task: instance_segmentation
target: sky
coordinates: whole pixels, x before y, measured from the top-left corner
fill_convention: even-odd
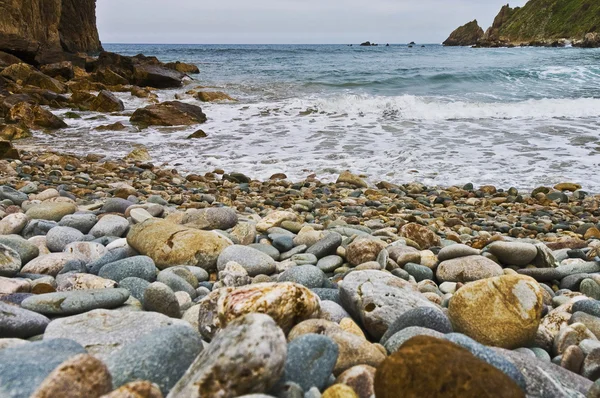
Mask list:
[[[411,41],[422,43],[441,43],[457,27],[476,18],[485,31],[491,24],[493,19],[507,0],[279,0],[210,0],[97,0],[98,26],[102,43],[238,44],[334,44],[359,43],[367,40],[379,43],[407,43]],[[522,6],[527,0],[514,0],[510,6]]]

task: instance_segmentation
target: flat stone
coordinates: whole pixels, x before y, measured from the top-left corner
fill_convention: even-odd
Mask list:
[[[108,253],[108,249],[100,243],[94,242],[74,242],[69,244],[64,248],[64,252],[72,254],[82,261],[86,264],[92,263],[98,260]]]
[[[62,218],[59,223],[59,226],[69,227],[74,228],[78,230],[84,234],[88,234],[89,232],[97,222],[97,215],[90,213],[74,213],[76,214],[67,215]]]
[[[334,271],[338,268],[342,266],[343,262],[343,258],[339,256],[335,255],[330,255],[332,256],[327,256],[320,259],[317,263],[317,267],[327,274]]]
[[[337,249],[342,243],[342,236],[338,233],[334,232],[330,232],[321,239],[307,249],[306,253],[313,254],[319,259],[320,259],[329,255],[334,255]]]
[[[52,253],[50,254],[43,255],[32,260],[24,266],[21,270],[22,273],[37,274],[56,276],[65,266],[68,262],[79,260],[76,256],[70,253]]]
[[[119,282],[118,286],[121,288],[127,289],[131,295],[143,303],[144,296],[144,292],[148,286],[150,286],[150,282],[140,278],[132,277],[127,278],[123,279]]]
[[[275,262],[272,257],[260,251],[247,246],[233,245],[224,249],[219,256],[217,262],[217,270],[223,270],[228,262],[233,261],[241,265],[247,271],[249,276],[253,277],[260,274],[270,275],[276,271]]]
[[[14,204],[20,206],[21,204],[29,199],[28,195],[22,192],[15,190],[15,189],[5,185],[0,186],[0,199],[4,200],[5,199],[11,200]]]
[[[79,354],[85,354],[85,349],[74,341],[66,339],[50,339],[27,344],[19,345],[0,350],[0,395],[4,398],[15,398],[30,397],[36,389],[56,367],[65,361]]]
[[[418,264],[410,263],[404,264],[404,270],[408,272],[412,276],[413,276],[418,283],[424,280],[433,280],[433,271],[429,268],[425,266]]]
[[[287,346],[284,333],[269,316],[262,314],[248,314],[230,323],[197,358],[184,375],[169,393],[168,398],[199,398],[203,396],[236,396],[267,391],[277,382],[283,373],[286,359]]]
[[[129,292],[125,289],[97,289],[95,290],[84,290],[41,294],[30,297],[24,300],[21,304],[23,308],[46,315],[50,315],[65,316],[78,314],[92,310],[102,308],[110,309],[115,308],[123,304],[129,297]]]
[[[25,239],[29,239],[38,236],[45,236],[49,230],[59,225],[54,221],[40,220],[30,220],[21,233],[21,234]]]
[[[117,388],[137,380],[147,380],[157,384],[165,396],[175,384],[184,374],[188,368],[200,353],[203,347],[200,335],[189,326],[174,325],[159,328],[148,333],[136,340],[126,345],[120,350],[115,352],[106,359],[106,363],[113,377],[113,387]]]
[[[262,243],[254,243],[247,246],[249,247],[258,250],[271,257],[274,261],[279,261],[281,253],[276,248],[271,245]]]
[[[15,305],[0,302],[0,338],[27,338],[42,334],[50,322],[48,318],[35,312],[27,310]]]
[[[150,257],[144,256],[134,256],[104,265],[98,273],[98,276],[119,282],[125,278],[134,277],[146,280],[152,282],[156,280],[156,276],[158,271],[154,264],[154,262]]]
[[[185,226],[202,230],[212,230],[216,229],[223,230],[227,230],[236,226],[238,219],[237,215],[234,209],[226,207],[222,207],[220,208],[211,208],[195,210],[187,210],[183,218],[182,222]]]
[[[297,338],[290,342],[287,348],[287,358],[285,364],[285,371],[282,380],[284,382],[290,381],[296,383],[305,391],[313,387],[317,387],[320,391],[324,389],[334,368],[338,357],[339,351],[337,344],[330,338],[326,336],[315,334],[306,334]]]
[[[44,202],[30,208],[25,214],[31,219],[37,219],[53,221],[59,222],[65,215],[72,214],[77,210],[76,206],[72,203],[66,202]]]
[[[436,275],[439,281],[446,282],[460,282],[464,283],[503,275],[502,267],[493,261],[485,257],[477,255],[478,256],[471,256],[461,257],[441,262],[437,268]]]
[[[82,345],[92,355],[104,361],[113,353],[121,349],[125,346],[136,341],[148,333],[163,327],[173,325],[182,325],[189,328],[188,322],[168,317],[154,312],[129,312],[99,309],[73,316],[53,320],[47,328],[44,334],[44,340],[68,337]]]
[[[438,254],[438,260],[441,262],[457,258],[471,256],[479,255],[480,251],[469,246],[462,244],[454,244],[449,246],[443,247]]]

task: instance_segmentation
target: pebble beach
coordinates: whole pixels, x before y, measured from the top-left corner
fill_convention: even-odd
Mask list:
[[[476,186],[427,187],[421,184],[366,183],[368,177],[342,172],[336,182],[321,182],[313,176],[294,183],[281,173],[261,182],[240,173],[215,170],[202,174],[181,174],[176,170],[152,164],[137,150],[121,161],[90,154],[84,157],[61,153],[21,151],[19,160],[0,160],[0,396],[5,397],[337,397],[396,397],[439,396],[451,384],[453,397],[600,397],[600,330],[600,197],[569,181],[523,193],[512,187]]]

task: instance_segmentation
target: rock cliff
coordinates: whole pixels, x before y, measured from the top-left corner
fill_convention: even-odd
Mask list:
[[[28,62],[35,62],[35,57],[41,51],[90,52],[98,52],[102,50],[96,25],[95,0],[0,0],[0,50],[15,55]]]
[[[475,45],[484,35],[484,31],[478,24],[477,20],[474,20],[456,29],[443,44],[447,46],[466,46]]]

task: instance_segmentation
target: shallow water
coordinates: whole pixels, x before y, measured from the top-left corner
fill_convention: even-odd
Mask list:
[[[201,70],[195,81],[181,90],[167,90],[160,93],[161,100],[167,100],[198,85],[210,87],[226,92],[240,101],[232,104],[202,104],[190,98],[184,101],[200,104],[210,120],[203,125],[188,128],[150,129],[139,132],[96,132],[93,127],[118,121],[127,122],[128,116],[105,116],[97,119],[93,113],[82,113],[83,119],[67,121],[71,128],[49,135],[40,133],[20,146],[50,147],[61,151],[105,153],[115,157],[125,155],[137,142],[146,145],[156,163],[168,163],[186,171],[203,173],[217,168],[241,172],[262,180],[277,172],[284,172],[295,181],[313,173],[327,181],[346,169],[368,175],[371,180],[397,182],[419,181],[427,184],[444,185],[470,183],[526,188],[568,180],[580,183],[588,190],[600,193],[600,50],[527,48],[494,49],[446,48],[437,45],[376,47],[310,46],[105,45],[106,50],[132,55],[139,53],[156,56],[163,61],[179,60],[197,64]],[[119,93],[129,112],[143,105],[145,101]],[[207,139],[185,140],[186,136],[201,127],[209,135]]]

